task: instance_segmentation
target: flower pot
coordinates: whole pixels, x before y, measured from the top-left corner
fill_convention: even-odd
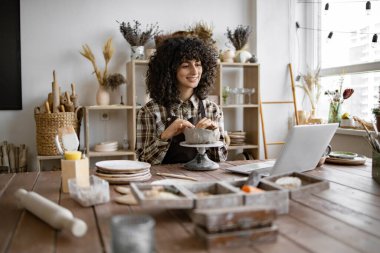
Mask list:
[[[144,58],[144,46],[132,46],[131,49],[131,59],[134,60],[143,60]]]
[[[97,105],[109,105],[110,103],[110,94],[107,89],[102,86],[99,86],[96,95],[96,101]]]

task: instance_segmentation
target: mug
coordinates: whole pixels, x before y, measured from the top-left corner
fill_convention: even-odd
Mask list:
[[[319,167],[324,164],[327,157],[330,153],[332,150],[332,149],[331,145],[328,145],[325,150],[316,167]]]

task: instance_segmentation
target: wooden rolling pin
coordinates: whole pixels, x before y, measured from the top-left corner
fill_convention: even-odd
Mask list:
[[[79,237],[83,236],[87,231],[87,225],[84,221],[74,217],[71,211],[49,200],[34,192],[29,192],[24,189],[20,188],[15,192],[15,196],[18,201],[20,206],[26,209],[47,223],[51,226],[56,229],[69,229],[74,236]]]

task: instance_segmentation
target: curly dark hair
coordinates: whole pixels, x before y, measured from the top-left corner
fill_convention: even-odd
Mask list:
[[[179,102],[179,98],[180,92],[177,85],[177,70],[184,61],[191,60],[201,61],[203,71],[198,86],[194,89],[194,93],[201,99],[205,99],[210,91],[213,87],[216,75],[217,59],[217,51],[212,47],[206,44],[200,39],[193,37],[180,37],[176,36],[164,40],[157,49],[155,54],[151,58],[148,66],[146,82],[147,88],[147,92],[153,101],[163,106],[168,107]]]

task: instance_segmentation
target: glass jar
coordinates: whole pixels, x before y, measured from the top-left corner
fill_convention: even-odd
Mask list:
[[[332,102],[330,103],[328,119],[328,123],[339,123],[341,122],[342,110],[342,103],[340,102]]]

